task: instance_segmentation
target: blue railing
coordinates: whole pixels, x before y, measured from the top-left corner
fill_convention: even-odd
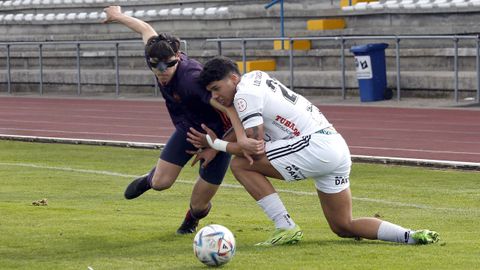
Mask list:
[[[280,3],[280,21],[281,37],[283,38],[285,37],[284,20],[284,0],[272,0],[269,4],[265,5],[265,9],[268,9],[276,4]],[[284,43],[282,40],[282,46],[281,44],[282,51],[284,48]]]

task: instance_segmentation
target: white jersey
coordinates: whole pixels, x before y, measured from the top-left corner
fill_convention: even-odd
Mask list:
[[[267,73],[260,71],[253,71],[243,75],[240,82],[237,86],[237,91],[234,98],[234,105],[242,122],[245,129],[264,124],[265,141],[272,141],[290,139],[296,137],[309,135],[321,130],[332,126],[316,106],[302,96],[292,91],[275,79],[270,77]]]

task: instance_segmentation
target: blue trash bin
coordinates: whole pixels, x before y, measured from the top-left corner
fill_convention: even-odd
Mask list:
[[[355,62],[360,92],[360,100],[364,102],[384,100],[387,89],[385,54],[385,49],[389,45],[385,43],[379,43],[375,44],[370,44],[354,46],[349,50],[355,55]]]

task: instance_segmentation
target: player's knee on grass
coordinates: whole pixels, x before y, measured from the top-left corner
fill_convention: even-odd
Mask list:
[[[342,224],[334,224],[330,225],[331,230],[338,236],[342,238],[349,238],[357,236],[353,234],[352,234],[350,230],[348,225]]]

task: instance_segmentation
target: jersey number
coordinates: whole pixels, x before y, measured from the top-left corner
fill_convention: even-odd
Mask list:
[[[295,104],[298,98],[298,96],[293,93],[289,93],[289,90],[275,80],[271,79],[267,79],[266,82],[267,85],[275,92],[277,88],[278,87],[279,87],[282,93],[283,97],[292,103]]]

